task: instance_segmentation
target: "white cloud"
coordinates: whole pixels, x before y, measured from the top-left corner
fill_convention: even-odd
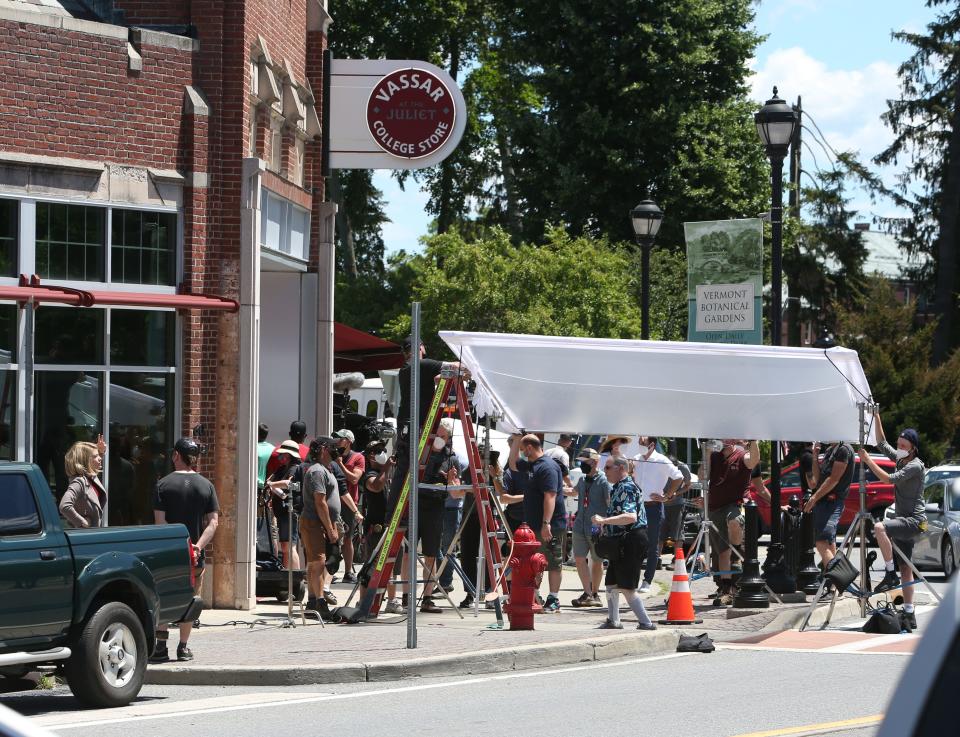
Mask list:
[[[891,140],[891,134],[879,117],[886,111],[886,101],[898,95],[899,87],[895,65],[881,61],[871,62],[858,69],[831,69],[799,47],[771,51],[760,68],[755,68],[750,81],[753,98],[761,103],[769,98],[774,85],[778,86],[781,98],[792,101],[800,94],[803,108],[819,125],[825,137],[836,150],[858,150],[864,158],[874,156]]]

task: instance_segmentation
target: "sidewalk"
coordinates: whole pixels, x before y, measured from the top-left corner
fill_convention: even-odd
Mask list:
[[[226,685],[279,685],[394,680],[401,678],[487,673],[673,652],[680,634],[707,632],[718,642],[799,626],[807,604],[772,604],[768,610],[745,610],[730,618],[726,607],[713,607],[707,596],[716,588],[708,577],[691,584],[697,615],[704,623],[682,627],[659,625],[657,632],[637,632],[635,616],[620,602],[624,631],[595,629],[606,617],[606,608],[575,609],[569,603],[582,592],[575,569],[564,567],[560,612],[536,616],[535,631],[510,632],[506,616],[503,630],[489,629],[496,624],[495,612],[481,608],[478,618],[469,609],[462,620],[445,600],[435,600],[445,610],[440,614],[418,614],[418,649],[406,649],[406,617],[384,614],[375,622],[355,625],[329,624],[322,628],[314,621],[292,628],[281,628],[286,619],[286,606],[263,600],[255,611],[205,610],[190,642],[196,661],[149,666],[147,683]],[[656,574],[653,591],[644,597],[645,606],[653,621],[664,618],[672,572],[663,569]],[[834,622],[859,614],[853,598],[840,599],[833,615]],[[334,583],[334,592],[342,604],[353,587]],[[456,605],[464,596],[459,579],[451,598]],[[814,625],[821,621],[825,608],[818,610]]]

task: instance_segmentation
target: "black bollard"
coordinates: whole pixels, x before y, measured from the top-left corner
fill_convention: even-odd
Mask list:
[[[749,500],[745,505],[746,526],[745,533],[745,559],[743,563],[743,571],[740,578],[738,593],[734,600],[733,606],[739,608],[769,608],[769,598],[765,588],[765,582],[760,576],[760,566],[758,556],[759,518],[756,503]]]
[[[818,589],[820,581],[820,570],[815,561],[815,535],[813,513],[802,513],[800,527],[800,552],[799,569],[797,575],[797,588],[805,594],[810,595],[815,595]],[[809,493],[805,496],[804,503],[809,499]]]
[[[781,538],[784,544],[785,562],[788,575],[796,579],[800,567],[799,563],[800,557],[800,520],[801,510],[798,496],[795,494],[790,497],[787,510],[782,514],[782,533]]]

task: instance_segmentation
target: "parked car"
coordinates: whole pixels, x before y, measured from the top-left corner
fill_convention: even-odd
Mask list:
[[[63,529],[55,500],[38,466],[22,463],[0,463],[0,677],[17,679],[41,666],[55,666],[62,670],[74,695],[86,705],[101,707],[125,706],[139,694],[158,624],[195,620],[203,604],[193,593],[195,556],[186,528],[181,524],[134,527]]]
[[[926,471],[924,482],[927,485],[941,479],[960,477],[960,460],[949,460],[935,467],[931,468]]]
[[[868,467],[865,471],[866,489],[866,507],[876,521],[882,520],[886,510],[894,501],[893,485],[882,483]],[[844,531],[851,524],[860,508],[859,489],[859,457],[855,456],[856,467],[853,480],[849,488],[844,509],[840,517],[839,530]],[[782,504],[787,504],[792,495],[801,496],[799,464],[795,462],[781,472],[781,496]],[[748,495],[757,504],[763,530],[768,532],[770,528],[770,505],[751,489]],[[887,472],[893,472],[896,464],[883,455],[873,455],[873,459]],[[764,483],[769,490],[770,480]],[[872,543],[872,532],[867,535]]]
[[[937,479],[924,488],[923,496],[928,523],[927,530],[916,539],[912,559],[917,568],[942,570],[947,578],[951,577],[960,563],[960,476]],[[894,508],[890,507],[885,514],[888,519],[894,516]]]

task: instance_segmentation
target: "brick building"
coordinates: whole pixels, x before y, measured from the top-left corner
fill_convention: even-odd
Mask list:
[[[290,420],[303,417],[312,432],[328,431],[332,340],[332,204],[324,202],[320,137],[323,53],[329,22],[325,0],[0,0],[0,458],[37,461],[59,493],[64,489],[62,454],[72,441],[106,434],[110,524],[151,522],[150,496],[156,477],[169,470],[169,450],[175,437],[202,425],[207,449],[199,469],[215,481],[223,508],[206,598],[218,607],[248,608],[253,602],[253,550],[256,422],[263,414],[279,443]]]

